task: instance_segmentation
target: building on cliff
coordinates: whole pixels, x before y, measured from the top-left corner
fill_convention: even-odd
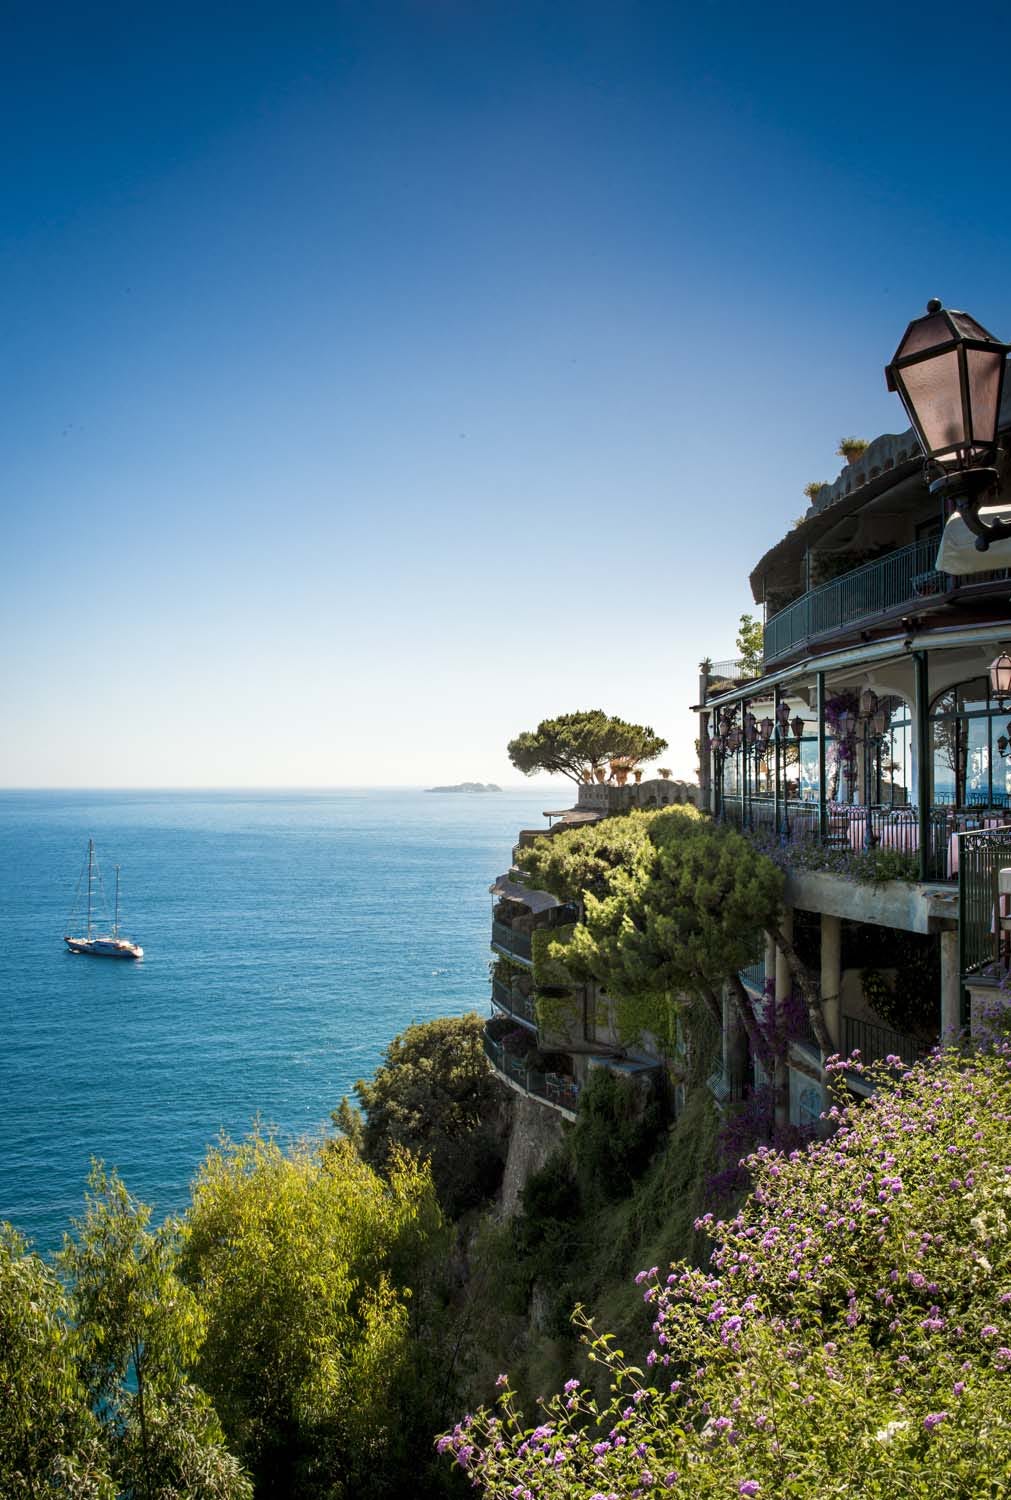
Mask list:
[[[704,661],[699,689],[701,802],[715,817],[755,838],[785,869],[786,934],[820,977],[825,1022],[838,1053],[911,1060],[945,1036],[982,1029],[1008,978],[1011,953],[1011,661],[1001,659],[1011,646],[1011,542],[996,542],[987,553],[951,545],[954,520],[927,486],[922,453],[913,431],[879,437],[830,484],[819,489],[806,515],[760,559],[750,577],[753,598],[764,608],[764,652],[760,664]],[[813,1124],[823,1106],[823,1054],[802,1021],[788,1046],[789,1115],[795,1125]],[[773,999],[787,1014],[792,979],[784,956],[771,943],[742,976],[756,1006]],[[721,1094],[738,1098],[764,1080],[726,1006]],[[998,456],[999,486],[990,506],[1011,505],[1011,465]],[[1005,437],[1011,429],[1011,403],[1003,402],[999,425]]]
[[[513,851],[513,866],[489,888],[493,898],[491,936],[492,955],[491,1014],[485,1029],[485,1052],[501,1080],[514,1090],[574,1120],[581,1088],[591,1070],[602,1068],[645,1083],[656,1075],[661,1065],[661,1052],[646,1035],[633,1046],[625,1046],[617,1034],[607,996],[597,985],[574,983],[561,964],[550,956],[548,947],[578,919],[578,909],[519,882],[523,848],[534,839],[635,808],[663,808],[693,798],[693,790],[680,782],[660,778],[635,785],[587,784],[579,787],[576,807],[544,814],[551,822],[547,829],[522,830]]]

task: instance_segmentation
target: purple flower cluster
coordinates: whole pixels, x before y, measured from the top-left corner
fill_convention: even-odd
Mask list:
[[[602,1401],[573,1377],[546,1406],[544,1423],[528,1430],[506,1385],[496,1415],[479,1411],[439,1442],[488,1494],[522,1496],[528,1489],[541,1500],[590,1500],[597,1495],[694,1497],[833,1493],[839,1472],[919,1473],[924,1491],[944,1492],[956,1443],[964,1492],[987,1492],[988,1476],[1011,1470],[1011,1045],[1005,1041],[985,1055],[940,1051],[908,1070],[886,1065],[877,1071],[878,1090],[863,1106],[832,1109],[833,1135],[785,1154],[763,1145],[746,1160],[754,1188],[738,1214],[722,1221],[707,1212],[695,1224],[715,1245],[708,1268],[646,1269],[636,1277],[652,1323],[652,1343],[641,1364],[631,1363],[580,1314],[577,1318],[591,1362],[606,1371],[611,1395]]]

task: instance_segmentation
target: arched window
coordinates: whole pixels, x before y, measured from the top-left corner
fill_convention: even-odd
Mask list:
[[[991,698],[988,676],[980,676],[949,688],[935,697],[931,705],[932,801],[936,804],[973,808],[1011,806],[1011,765],[999,742],[1011,737],[1007,719],[1008,710]]]

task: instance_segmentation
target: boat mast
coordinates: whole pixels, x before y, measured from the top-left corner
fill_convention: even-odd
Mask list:
[[[90,940],[92,935],[92,908],[93,874],[94,840],[89,838],[88,855],[88,900],[87,923],[87,939]]]
[[[120,879],[120,867],[118,864],[115,868],[115,912],[113,930],[113,937],[118,938],[119,893]]]

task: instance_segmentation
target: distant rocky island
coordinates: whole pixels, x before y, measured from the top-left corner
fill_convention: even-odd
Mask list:
[[[448,786],[435,786],[426,790],[436,793],[496,793],[501,792],[501,787],[492,783],[468,782],[470,781]]]

